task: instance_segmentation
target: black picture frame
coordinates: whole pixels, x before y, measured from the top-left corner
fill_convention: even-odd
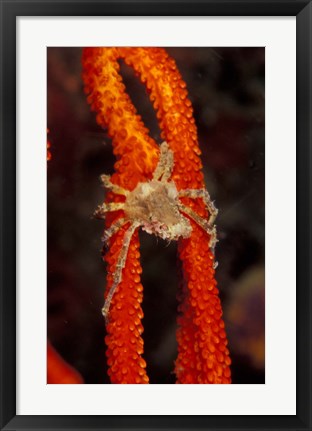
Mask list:
[[[312,8],[311,1],[304,0],[272,1],[182,1],[86,1],[24,1],[0,0],[1,10],[1,155],[1,221],[0,225],[1,287],[1,430],[47,430],[140,429],[166,430],[181,429],[219,429],[230,430],[253,429],[265,430],[280,429],[312,430],[311,403],[311,312],[311,230],[310,226],[311,212],[311,144],[312,140],[311,79],[311,36]],[[297,413],[293,416],[119,416],[26,416],[16,415],[16,230],[16,47],[16,16],[50,16],[58,16],[203,16],[296,16],[297,80],[297,165],[297,321]]]

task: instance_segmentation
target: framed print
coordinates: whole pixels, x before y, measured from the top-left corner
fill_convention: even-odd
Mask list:
[[[310,221],[311,61],[311,1],[265,2],[127,2],[24,2],[1,1],[1,161],[1,430],[32,429],[244,429],[311,429],[311,374]]]

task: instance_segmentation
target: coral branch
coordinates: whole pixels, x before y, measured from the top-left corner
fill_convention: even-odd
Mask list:
[[[83,383],[83,379],[77,371],[66,362],[64,360],[48,342],[47,347],[47,384],[79,384]]]
[[[47,161],[51,160],[52,156],[50,149],[51,145],[48,139],[47,140]],[[47,129],[47,134],[49,134],[49,129]]]
[[[113,140],[114,154],[119,158],[115,165],[116,173],[111,177],[111,182],[132,191],[139,182],[151,179],[159,157],[159,148],[151,137],[125,91],[119,71],[118,58],[123,58],[137,73],[149,91],[162,131],[162,139],[166,141],[174,154],[172,178],[178,189],[205,189],[195,124],[191,103],[187,96],[186,84],[182,79],[174,60],[170,58],[164,49],[156,48],[86,48],[83,53],[84,81],[89,103],[97,113],[97,123],[104,127],[108,126],[109,133]],[[220,302],[216,285],[213,253],[209,246],[211,236],[192,221],[192,233],[190,238],[179,240],[179,254],[183,264],[184,286],[180,296],[177,339],[178,343],[178,355],[175,368],[178,383],[230,383],[230,361]],[[143,314],[140,304],[142,300],[142,286],[140,282],[139,244],[137,232],[132,239],[121,283],[112,300],[110,322],[107,326],[108,336],[106,337],[109,372],[113,383],[148,383],[144,360],[141,356],[143,352],[142,327],[141,320]],[[111,245],[105,258],[108,263],[107,293],[113,282],[113,275],[125,232],[125,226],[111,238]],[[202,199],[181,197],[181,201],[189,206],[202,218],[208,219],[214,214],[209,214]],[[120,212],[107,216],[107,228],[121,216]],[[114,202],[123,202],[125,197],[109,194],[108,199]]]

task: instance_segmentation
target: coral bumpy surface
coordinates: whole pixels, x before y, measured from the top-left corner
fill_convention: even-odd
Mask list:
[[[120,73],[118,59],[123,58],[125,63],[133,68],[147,88],[162,131],[162,137],[169,145],[174,154],[174,164],[172,178],[178,190],[185,189],[200,189],[205,188],[196,128],[191,103],[187,96],[186,84],[182,79],[174,60],[162,48],[85,48],[83,54],[83,77],[88,100],[93,110],[97,112],[97,123],[103,127],[107,127],[113,143],[113,150],[117,160],[111,182],[132,191],[139,182],[145,182],[151,179],[159,158],[159,147],[151,137],[125,90]],[[183,269],[183,285],[179,294],[179,310],[177,335],[178,355],[175,365],[176,383],[231,383],[230,360],[220,301],[216,284],[213,252],[209,246],[210,236],[195,222],[191,220],[192,232],[189,238],[179,240],[178,250]],[[143,312],[141,306],[143,296],[138,233],[136,229],[131,241],[121,281],[111,303],[106,339],[109,374],[112,383],[149,383],[143,354],[142,323]],[[105,256],[108,268],[106,295],[113,284],[113,275],[128,224],[120,228],[111,239],[109,248]],[[202,199],[181,198],[182,202],[193,209],[198,215],[206,219],[209,215]],[[122,210],[107,214],[106,228],[123,215]],[[107,202],[124,202],[124,197],[110,192],[107,196]]]

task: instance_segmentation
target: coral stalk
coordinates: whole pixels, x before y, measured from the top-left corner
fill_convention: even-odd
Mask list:
[[[48,341],[47,346],[47,384],[79,384],[83,383],[83,380],[79,373],[64,360],[56,351]]]
[[[52,156],[50,148],[51,146],[49,139],[47,139],[47,161],[51,160]],[[49,134],[49,129],[47,129],[47,134]]]
[[[118,59],[123,58],[137,73],[148,89],[162,132],[161,138],[167,142],[174,153],[174,166],[172,176],[178,190],[187,189],[204,189],[204,183],[196,129],[191,103],[187,96],[186,86],[173,59],[169,57],[164,49],[156,48],[85,48],[83,54],[83,75],[88,101],[97,113],[97,123],[103,127],[107,127],[113,142],[114,153],[118,159],[115,165],[116,172],[112,177],[112,182],[132,191],[137,184],[150,179],[159,158],[159,148],[148,132],[125,90],[119,71]],[[179,255],[182,262],[184,281],[183,288],[179,295],[179,309],[177,338],[178,344],[178,355],[175,366],[177,383],[230,383],[230,360],[220,301],[216,285],[213,252],[209,247],[210,236],[192,221],[192,237],[179,240]],[[142,322],[143,313],[141,307],[143,288],[140,281],[141,272],[138,236],[136,232],[132,239],[121,282],[111,304],[111,318],[107,326],[108,334],[106,338],[109,372],[112,383],[148,383],[143,355]],[[108,263],[107,292],[112,284],[112,279],[126,226],[115,234],[105,258]],[[186,198],[180,200],[206,220],[209,214],[202,200]],[[107,227],[123,214],[119,211],[108,215],[106,222]],[[110,192],[108,201],[121,202],[123,198]]]

